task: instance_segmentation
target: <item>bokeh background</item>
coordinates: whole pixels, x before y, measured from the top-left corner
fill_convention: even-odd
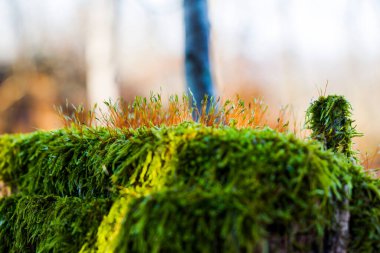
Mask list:
[[[26,132],[38,129],[54,129],[62,124],[52,106],[65,104],[66,99],[74,104],[84,103],[88,105],[111,98],[122,97],[130,101],[136,95],[149,96],[150,92],[159,92],[164,96],[185,91],[183,64],[184,39],[182,0],[0,0],[0,133]],[[230,97],[237,93],[246,99],[261,97],[273,112],[284,106],[291,108],[291,115],[301,126],[307,105],[327,86],[326,94],[342,94],[352,103],[358,130],[365,136],[355,141],[363,154],[376,152],[380,142],[379,98],[380,92],[380,1],[374,0],[264,0],[208,0],[212,32],[211,39],[211,54],[214,79],[218,95],[222,97]]]

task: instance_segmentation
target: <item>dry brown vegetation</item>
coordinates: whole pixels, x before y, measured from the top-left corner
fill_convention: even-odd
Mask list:
[[[206,126],[232,126],[238,128],[261,128],[268,126],[280,132],[289,131],[289,122],[287,118],[287,108],[284,108],[278,112],[278,116],[274,119],[268,113],[268,107],[261,99],[254,99],[251,101],[245,101],[238,96],[231,99],[212,99],[205,98],[199,110],[195,105],[192,105],[190,97],[186,95],[179,96],[175,95],[170,96],[168,101],[163,101],[161,94],[151,94],[150,98],[137,97],[132,101],[127,101],[120,99],[115,102],[109,101],[105,102],[106,110],[99,109],[97,105],[88,110],[82,105],[76,106],[67,102],[65,106],[56,107],[56,109],[62,120],[65,127],[97,126],[101,125],[110,128],[133,128],[159,126],[168,126],[177,125],[184,122],[197,122]]]
[[[380,146],[378,146],[374,151],[370,153],[367,152],[363,154],[362,153],[360,158],[361,164],[368,173],[374,176],[379,178],[380,176]]]

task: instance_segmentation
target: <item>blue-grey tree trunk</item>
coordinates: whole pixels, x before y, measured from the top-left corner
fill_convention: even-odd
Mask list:
[[[207,94],[208,97],[214,96],[214,90],[209,57],[209,48],[210,26],[208,15],[208,5],[207,0],[184,0],[184,12],[185,34],[185,65],[186,79],[188,91],[192,93],[193,98],[200,110],[201,102]]]

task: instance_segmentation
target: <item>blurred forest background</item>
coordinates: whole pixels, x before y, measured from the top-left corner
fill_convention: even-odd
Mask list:
[[[182,0],[0,0],[0,133],[32,131],[36,129],[51,129],[59,127],[61,123],[52,105],[64,105],[67,98],[73,104],[91,104],[119,96],[129,100],[137,95],[148,96],[152,90],[165,96],[186,91],[183,64],[184,38]],[[213,74],[218,96],[227,97],[239,94],[246,99],[261,97],[269,106],[271,111],[278,111],[281,106],[289,105],[292,116],[302,125],[305,110],[311,101],[328,82],[327,94],[338,94],[346,96],[353,106],[357,129],[366,135],[355,141],[362,152],[374,153],[380,143],[380,114],[379,109],[380,81],[380,1],[372,0],[317,0],[209,0],[209,7],[211,26],[211,53]]]

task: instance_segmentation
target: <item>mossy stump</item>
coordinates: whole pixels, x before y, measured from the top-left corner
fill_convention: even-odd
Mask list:
[[[352,138],[356,137],[360,135],[352,124],[354,122],[351,118],[351,105],[343,96],[331,95],[326,97],[322,96],[311,104],[307,111],[306,124],[312,131],[311,137],[323,143],[325,149],[330,150],[334,152],[343,154],[354,163],[356,163],[355,153],[352,149]],[[343,253],[347,252],[349,236],[349,223],[350,219],[349,202],[349,197],[350,185],[344,185],[345,196],[343,196],[343,203],[334,203],[335,209],[336,207],[334,218],[332,222],[335,228],[332,235],[327,236],[328,246],[326,252]]]

